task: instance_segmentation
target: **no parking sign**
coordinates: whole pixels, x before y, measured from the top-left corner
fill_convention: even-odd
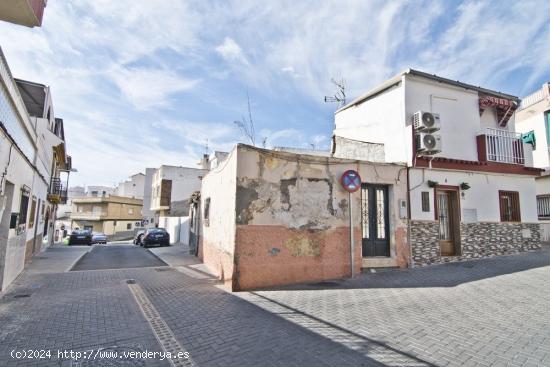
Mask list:
[[[351,193],[355,192],[360,189],[361,185],[361,178],[358,172],[354,170],[347,170],[342,174],[341,179],[341,184],[345,190]]]

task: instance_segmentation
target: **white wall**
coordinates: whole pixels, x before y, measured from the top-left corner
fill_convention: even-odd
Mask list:
[[[384,149],[385,157],[387,162],[406,162],[410,154],[405,143],[407,139],[406,136],[404,117],[404,89],[402,83],[400,85],[393,87],[377,96],[358,105],[350,107],[335,114],[335,126],[334,135],[350,139],[372,143],[384,144],[385,150]]]
[[[204,216],[205,204],[206,199],[210,197],[210,220],[209,225],[205,225],[204,218],[201,218],[203,239],[207,243],[229,254],[233,254],[235,245],[236,225],[236,212],[235,210],[236,198],[237,156],[238,150],[236,146],[231,152],[228,158],[217,167],[209,172],[204,178],[202,182],[201,197],[201,215]],[[246,167],[246,162],[244,159],[239,165]]]
[[[547,139],[546,125],[544,117],[544,113],[537,113],[530,116],[526,116],[525,120],[516,121],[516,130],[522,133],[526,133],[531,131],[535,131],[536,143],[536,148],[533,152],[533,162],[535,167],[544,168],[550,168],[550,153],[549,149],[550,145]]]
[[[161,183],[163,179],[172,181],[171,196],[171,202],[188,200],[192,193],[201,189],[201,178],[209,171],[198,169],[185,167],[169,166],[162,165],[154,174],[152,180],[151,210],[161,205],[160,204],[160,196],[157,196],[157,191],[160,192]]]
[[[156,170],[155,168],[146,168],[144,183],[143,202],[142,214],[143,218],[148,220],[152,226],[151,218],[154,218],[154,211],[151,210],[152,190],[153,175],[155,174]]]
[[[145,182],[145,175],[140,173],[134,175],[130,177],[130,179],[126,181],[120,182],[115,191],[115,195],[134,198],[143,199]]]
[[[188,245],[189,235],[189,217],[164,217],[160,216],[159,219],[159,227],[166,229],[170,236],[170,244],[183,244]]]
[[[536,203],[536,189],[534,176],[506,175],[452,171],[421,169],[412,169],[410,173],[411,203],[411,216],[413,220],[434,220],[434,189],[427,186],[428,180],[435,181],[442,185],[460,186],[463,181],[471,185],[471,189],[461,192],[460,202],[462,219],[465,220],[464,209],[477,209],[477,221],[488,222],[500,222],[500,215],[498,190],[519,191],[521,216],[521,221],[534,223],[538,221]],[[421,191],[428,191],[430,195],[430,212],[422,212],[421,197]]]

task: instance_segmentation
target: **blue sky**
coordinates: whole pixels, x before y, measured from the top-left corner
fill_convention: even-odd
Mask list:
[[[71,184],[114,184],[139,171],[164,164],[196,166],[207,140],[210,150],[229,150],[237,142],[245,140],[233,122],[247,113],[247,91],[250,96],[258,140],[266,137],[268,146],[288,146],[329,148],[335,105],[323,103],[323,97],[336,92],[330,78],[346,78],[349,97],[355,96],[409,67],[520,96],[528,95],[550,78],[550,2],[546,1],[302,1],[240,1],[120,0],[70,1],[50,0],[46,9],[42,28],[30,29],[0,21],[0,42],[14,76],[50,85],[53,93],[55,116],[64,118],[68,149],[79,172],[71,177]]]

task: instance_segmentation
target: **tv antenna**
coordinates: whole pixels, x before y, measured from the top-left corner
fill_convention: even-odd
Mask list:
[[[331,82],[336,86],[338,90],[336,94],[333,96],[325,96],[323,100],[327,103],[338,103],[340,107],[346,104],[346,96],[345,91],[346,87],[346,83],[345,79],[337,80],[333,78],[331,78]]]

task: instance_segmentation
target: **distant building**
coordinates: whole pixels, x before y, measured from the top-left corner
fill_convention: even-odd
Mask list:
[[[43,17],[44,10],[48,0],[2,0],[0,3],[0,20],[6,21],[12,23],[29,27],[41,26]]]
[[[143,200],[143,205],[142,214],[145,227],[146,226],[154,226],[155,220],[155,211],[151,210],[152,191],[152,187],[153,177],[157,169],[153,168],[146,168],[144,183]]]
[[[115,191],[115,195],[119,196],[130,197],[134,198],[143,199],[144,196],[145,176],[143,173],[138,173],[129,177],[129,179],[118,184]]]
[[[107,195],[102,196],[90,196],[72,199],[72,210],[70,215],[72,228],[87,229],[96,232],[101,232],[106,234],[110,240],[131,238],[135,227],[141,227],[141,221],[142,217],[141,212],[143,201],[139,199]]]
[[[89,197],[97,197],[115,195],[116,193],[116,187],[104,186],[87,186],[86,189],[86,196]]]
[[[541,224],[542,240],[546,241],[550,241],[550,83],[546,81],[540,89],[528,96],[522,99],[520,106],[516,114],[516,125],[517,131],[523,133],[524,141],[529,141],[533,148],[533,160],[534,166],[545,170],[541,176],[536,178],[537,211],[538,217]]]
[[[155,212],[155,220],[158,225],[158,217],[180,217],[187,216],[189,211],[189,199],[194,191],[200,190],[202,177],[209,171],[202,169],[174,166],[163,165],[155,171],[152,177],[151,192],[151,205],[150,209]]]

